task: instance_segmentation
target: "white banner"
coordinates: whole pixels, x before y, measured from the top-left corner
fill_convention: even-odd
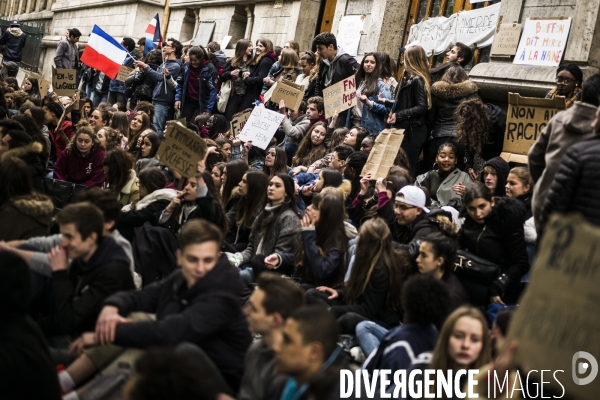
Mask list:
[[[496,4],[478,9],[460,12],[452,15],[448,18],[444,17],[437,17],[428,19],[412,26],[410,30],[408,42],[409,45],[418,45],[422,46],[429,57],[432,52],[436,55],[446,52],[449,46],[456,42],[460,42],[470,46],[474,44],[479,48],[490,46],[492,43],[498,20],[501,3]]]
[[[365,16],[363,15],[350,15],[346,16],[343,16],[340,22],[336,37],[337,45],[341,47],[344,51],[350,55],[355,56],[358,54],[358,49],[363,32]]]
[[[571,25],[571,17],[561,19],[553,19],[533,20],[529,18],[526,19],[521,37],[513,62],[515,64],[547,66],[557,66],[560,64],[568,38]]]

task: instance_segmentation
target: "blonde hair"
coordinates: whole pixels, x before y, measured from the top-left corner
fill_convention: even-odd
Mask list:
[[[297,70],[299,67],[299,59],[298,55],[294,49],[288,48],[284,48],[281,53],[280,64],[284,71],[287,70]]]
[[[429,65],[426,53],[422,47],[418,46],[411,46],[404,52],[404,63],[407,71],[412,75],[416,75],[420,77],[424,80],[427,99],[428,109],[430,109],[432,105],[431,94],[431,83],[429,71]]]
[[[513,174],[517,176],[517,177],[521,182],[523,186],[529,186],[529,190],[528,193],[530,192],[533,185],[532,177],[531,177],[529,169],[526,167],[513,167],[509,172],[509,174]]]

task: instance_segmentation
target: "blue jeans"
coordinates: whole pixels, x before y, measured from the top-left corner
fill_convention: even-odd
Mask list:
[[[372,321],[363,321],[356,326],[356,336],[358,340],[360,346],[362,350],[367,358],[372,352],[378,348],[382,338],[390,331]]]
[[[108,98],[108,93],[100,93],[95,90],[92,90],[92,94],[91,99],[93,103],[96,109],[101,102],[106,102]]]
[[[239,266],[240,277],[244,283],[249,284],[253,283],[255,280],[254,272],[250,263],[246,263],[248,264],[243,264]]]
[[[153,122],[156,126],[158,134],[163,134],[165,129],[166,121],[173,119],[173,114],[174,112],[173,105],[164,105],[156,103],[153,103],[155,107],[155,113]]]

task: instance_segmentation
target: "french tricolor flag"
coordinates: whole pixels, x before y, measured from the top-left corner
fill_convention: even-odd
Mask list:
[[[159,17],[158,12],[150,22],[145,31],[145,38],[146,38],[144,50],[144,56],[148,54],[149,51],[156,49],[158,45],[162,44],[163,40],[160,27]]]
[[[126,49],[117,41],[113,37],[109,35],[96,25],[95,25],[90,36],[86,47],[81,57],[81,62],[93,68],[102,72],[107,76],[112,79],[116,77],[128,53]]]

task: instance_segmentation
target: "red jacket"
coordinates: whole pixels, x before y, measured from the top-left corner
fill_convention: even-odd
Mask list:
[[[103,187],[105,176],[103,167],[103,163],[105,156],[105,152],[101,149],[95,146],[86,156],[82,156],[75,145],[70,153],[66,148],[54,166],[54,178],[60,180],[66,181],[90,187]]]
[[[56,128],[52,129],[49,129],[49,135],[51,143],[52,148],[50,154],[50,158],[55,157],[57,161],[65,149],[67,144],[63,139],[59,133],[55,133]],[[61,128],[65,133],[68,139],[71,140],[76,133],[70,120],[63,120],[61,124]]]

